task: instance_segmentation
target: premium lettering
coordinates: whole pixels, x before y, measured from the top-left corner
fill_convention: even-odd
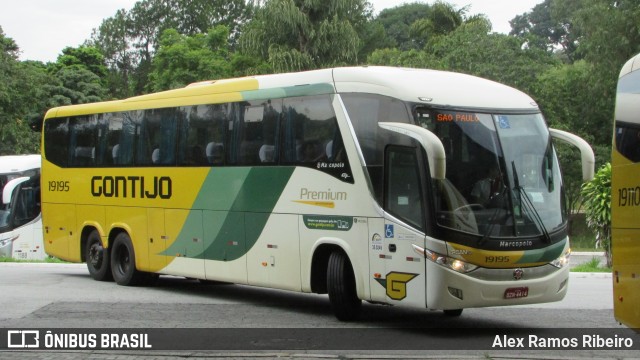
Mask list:
[[[94,176],[91,180],[91,192],[94,197],[136,198],[146,198],[153,199],[157,198],[164,199],[170,199],[172,196],[172,181],[170,177],[160,177],[146,178],[142,176]]]
[[[347,192],[332,192],[330,188],[326,191],[311,191],[306,188],[301,188],[300,194],[300,198],[304,200],[347,200]]]

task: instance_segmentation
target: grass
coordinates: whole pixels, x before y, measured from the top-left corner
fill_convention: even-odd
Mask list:
[[[594,252],[598,251],[599,252],[604,250],[601,248],[595,249],[595,236],[588,234],[580,234],[578,235],[574,235],[570,237],[570,243],[572,252]]]
[[[22,260],[9,257],[0,257],[0,263],[12,262],[13,263],[66,263],[68,262],[52,257],[47,257],[43,260]]]
[[[572,272],[600,272],[609,273],[612,271],[611,268],[601,266],[600,263],[601,259],[594,257],[586,263],[580,264],[576,266],[571,269]]]

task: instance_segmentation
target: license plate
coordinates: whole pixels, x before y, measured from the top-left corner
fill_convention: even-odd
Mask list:
[[[528,287],[518,287],[516,288],[509,288],[505,290],[504,297],[506,299],[510,299],[523,298],[528,296]]]

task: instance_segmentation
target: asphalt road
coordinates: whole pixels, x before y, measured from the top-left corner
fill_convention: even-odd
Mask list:
[[[49,329],[72,328],[107,329],[152,329],[175,329],[158,335],[160,340],[151,351],[94,350],[51,353],[27,350],[0,352],[0,358],[48,358],[75,359],[139,358],[189,357],[278,358],[398,358],[522,358],[640,358],[640,335],[620,326],[613,317],[611,275],[572,273],[567,297],[561,302],[545,304],[495,308],[465,309],[462,316],[455,318],[445,317],[442,312],[364,304],[362,319],[356,323],[340,323],[333,315],[326,295],[303,294],[237,285],[205,285],[194,280],[165,276],[153,287],[124,287],[108,282],[92,281],[84,264],[38,264],[4,263],[0,265],[0,329]],[[534,334],[568,339],[594,333],[617,338],[629,338],[635,343],[632,350],[601,350],[599,346],[578,350],[560,347],[552,350],[503,351],[494,346],[496,336],[516,339]],[[171,352],[172,342],[179,338],[188,345],[204,333],[206,339],[216,338],[215,351],[196,350]]]

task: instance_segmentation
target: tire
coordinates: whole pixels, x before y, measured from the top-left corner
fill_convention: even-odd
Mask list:
[[[350,261],[344,252],[340,251],[334,251],[329,258],[327,270],[327,288],[331,305],[335,315],[340,321],[353,321],[359,318],[361,310],[361,301],[357,296],[355,279],[353,270]]]
[[[87,239],[87,243],[85,249],[85,257],[88,270],[92,278],[98,281],[109,281],[113,280],[110,264],[110,256],[109,249],[105,249],[100,236],[97,230],[93,230],[89,235]]]
[[[125,286],[133,286],[141,284],[147,280],[149,274],[138,271],[135,265],[135,255],[132,243],[128,234],[124,232],[122,232],[115,237],[112,247],[111,254],[111,267],[113,278],[117,284]]]
[[[452,309],[448,310],[443,310],[445,316],[452,317],[457,317],[461,315],[463,311],[463,309]]]

